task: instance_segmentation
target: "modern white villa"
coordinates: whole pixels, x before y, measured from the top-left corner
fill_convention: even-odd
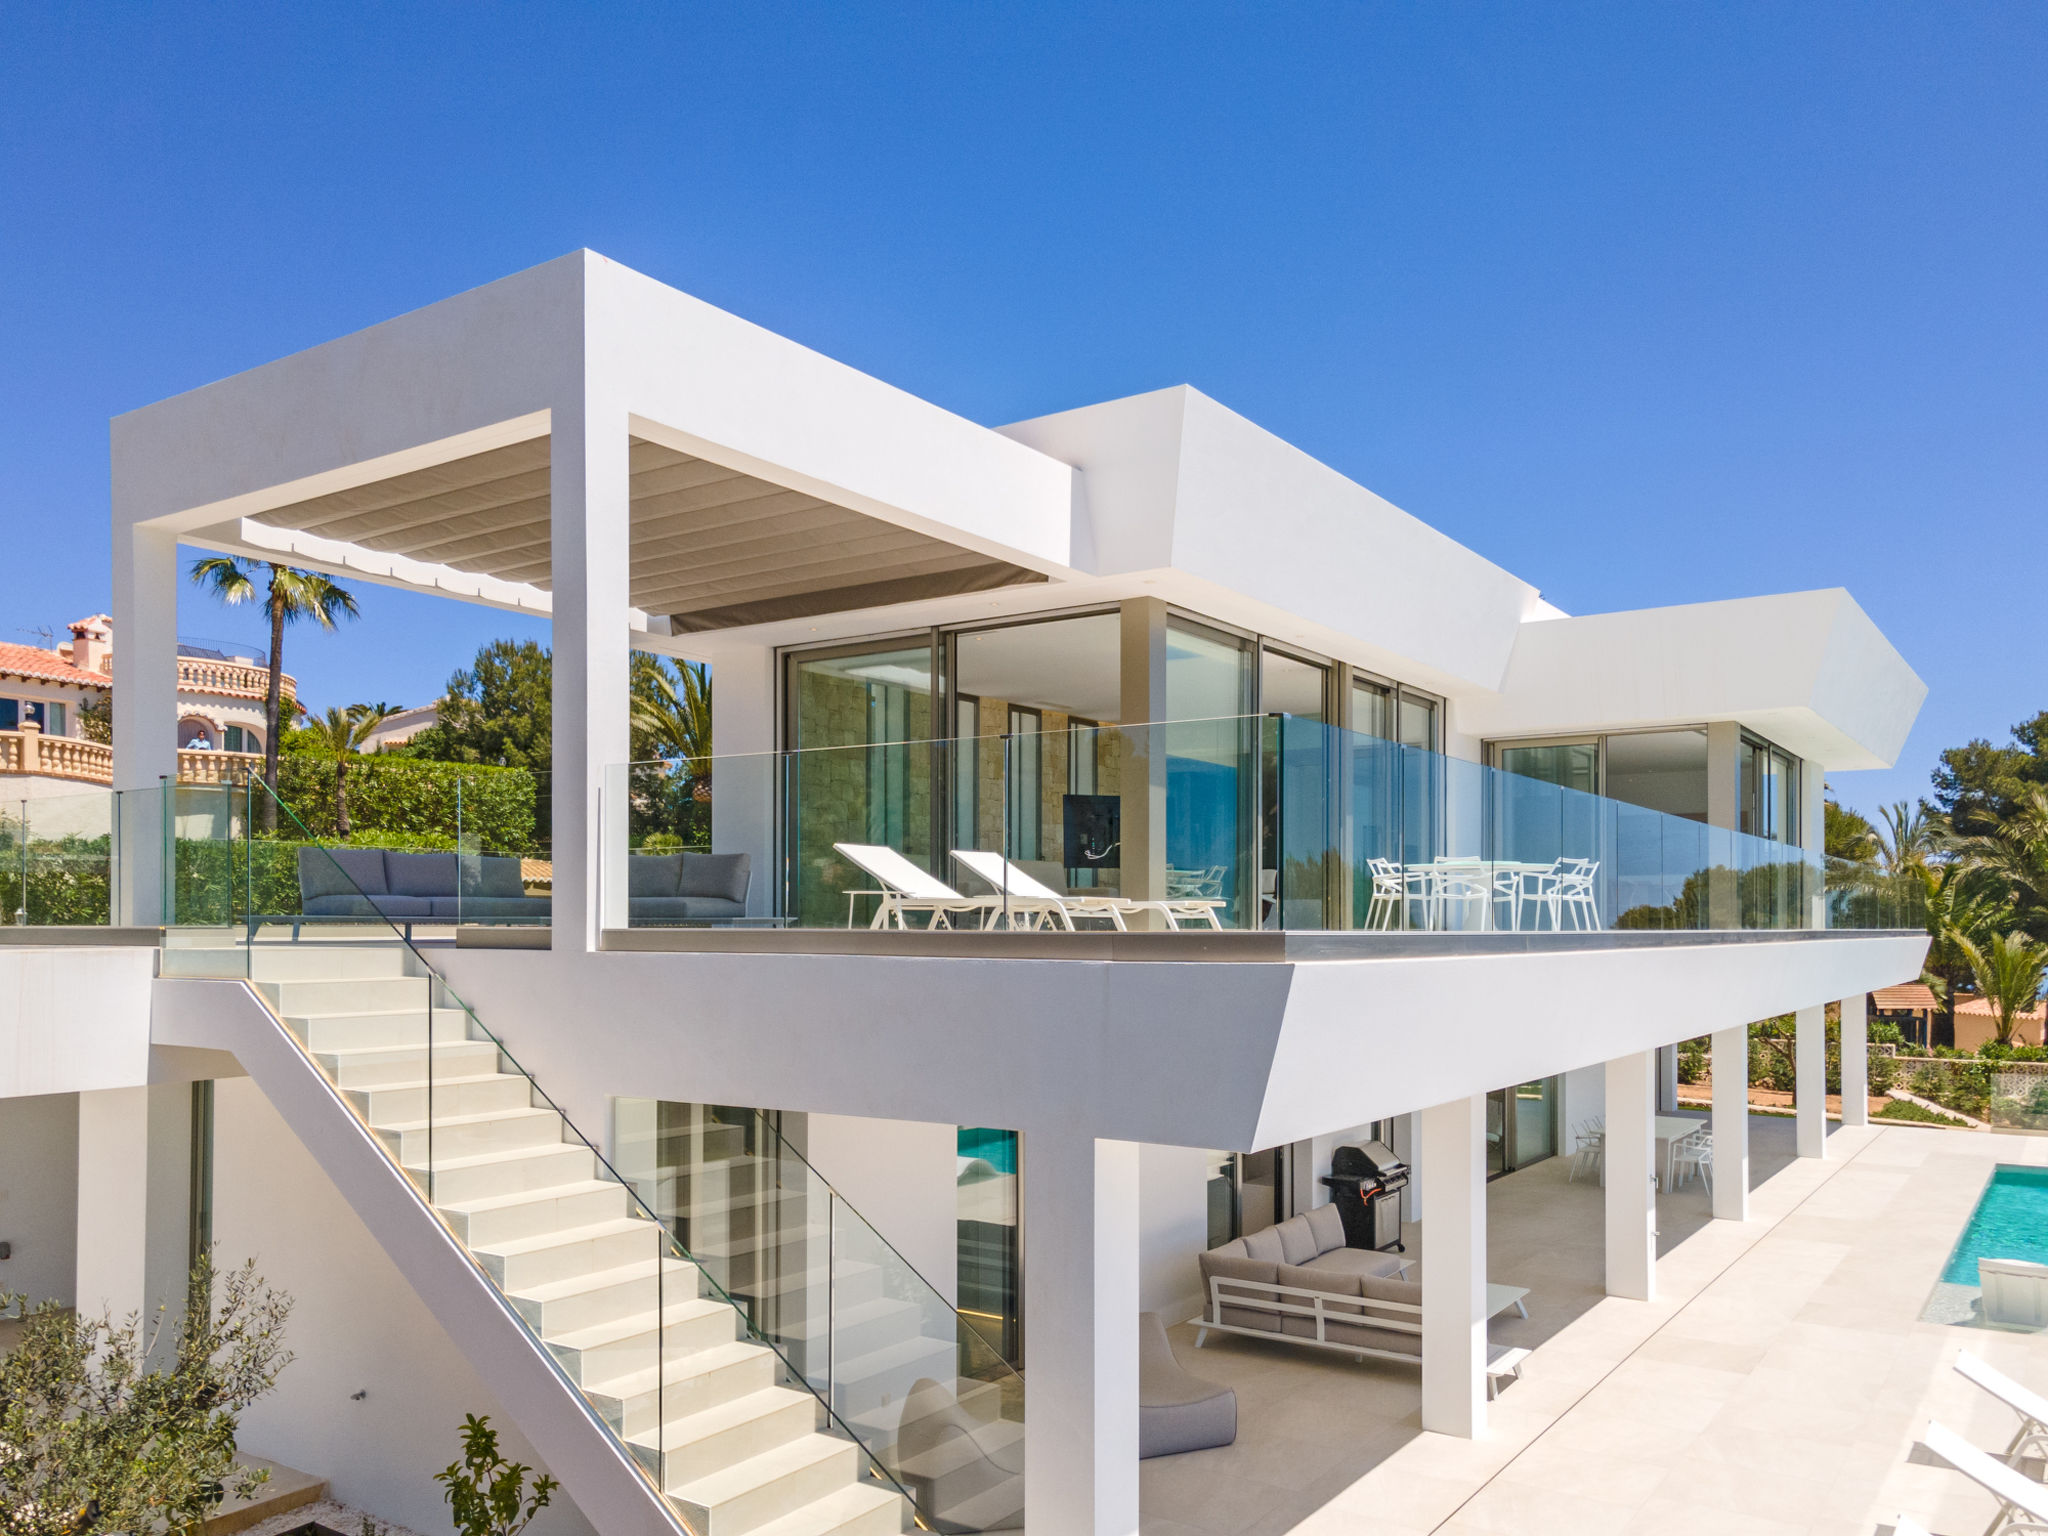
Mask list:
[[[121,638],[105,927],[0,929],[0,1284],[116,1313],[174,1297],[198,1243],[291,1291],[293,1366],[244,1422],[244,1449],[326,1476],[349,1502],[422,1531],[441,1528],[440,1469],[464,1411],[488,1412],[564,1489],[543,1531],[718,1536],[1020,1529],[1056,1536],[1192,1531],[1204,1459],[1265,1434],[1290,1399],[1447,1447],[1487,1444],[1582,1359],[1531,1334],[1559,1309],[1547,1244],[1597,1251],[1596,1290],[1652,1315],[1660,1235],[1751,1230],[1748,1023],[1796,1012],[1800,1089],[1781,1179],[1827,1165],[1825,1008],[1840,1004],[1841,1138],[1865,1134],[1864,996],[1921,975],[1920,925],[1838,901],[1820,854],[1825,776],[1894,761],[1926,689],[1845,590],[1583,615],[1187,386],[986,428],[585,250],[119,418],[113,424],[114,625]],[[192,550],[231,552],[549,618],[555,668],[547,898],[527,893],[511,857],[325,847],[269,829],[251,785],[162,787],[179,774],[178,588]],[[714,757],[632,764],[628,677],[634,650],[711,664]],[[1678,1114],[1675,1042],[1712,1035],[1713,1115]]]

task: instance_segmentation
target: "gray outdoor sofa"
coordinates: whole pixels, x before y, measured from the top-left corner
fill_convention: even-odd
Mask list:
[[[298,850],[301,914],[251,919],[251,923],[290,922],[341,921],[380,917],[408,926],[414,922],[544,923],[550,918],[550,898],[525,894],[520,858],[507,856],[460,857],[452,852],[409,853],[373,848],[307,848]],[[751,863],[748,854],[632,855],[629,864],[629,920],[635,925],[727,921],[745,916]]]
[[[1398,1278],[1413,1262],[1381,1251],[1345,1247],[1342,1221],[1335,1206],[1326,1204],[1198,1256],[1205,1291],[1203,1313],[1194,1320],[1199,1348],[1210,1330],[1333,1349],[1361,1356],[1420,1359],[1420,1285]]]

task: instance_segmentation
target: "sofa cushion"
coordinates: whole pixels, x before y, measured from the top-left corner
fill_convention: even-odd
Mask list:
[[[372,904],[373,898],[352,893],[325,895],[303,899],[301,905],[304,915],[314,917],[334,917],[338,916],[371,917],[376,915],[376,908]]]
[[[1267,1228],[1244,1236],[1246,1251],[1250,1257],[1275,1264],[1286,1261],[1284,1245],[1276,1228]]]
[[[1316,1241],[1318,1254],[1345,1247],[1346,1239],[1341,1213],[1333,1202],[1312,1207],[1305,1215]]]
[[[297,858],[299,882],[302,900],[309,901],[324,897],[375,895],[387,892],[382,850],[371,848],[335,848],[301,847]]]
[[[1223,1248],[1198,1254],[1198,1263],[1205,1282],[1214,1276],[1229,1280],[1252,1281],[1267,1284],[1275,1283],[1277,1265],[1271,1262],[1254,1259],[1242,1254],[1233,1254]]]
[[[745,903],[750,885],[750,856],[744,853],[726,854],[685,853],[679,856],[681,862],[676,894],[685,897],[710,898],[731,902]]]
[[[727,922],[747,915],[745,902],[714,897],[685,897],[680,899],[685,909],[685,920],[699,922]]]
[[[521,859],[499,855],[478,857],[466,857],[461,860],[461,889],[464,898],[525,898]]]
[[[1401,1257],[1372,1250],[1339,1248],[1310,1259],[1308,1267],[1329,1273],[1346,1275],[1354,1278],[1368,1276],[1383,1277],[1396,1275],[1406,1262]]]
[[[1375,1277],[1366,1277],[1361,1280],[1361,1293],[1366,1299],[1399,1303],[1420,1308],[1422,1302],[1422,1285],[1418,1282]]]
[[[635,854],[628,858],[628,898],[672,898],[678,895],[677,887],[683,856],[679,854],[661,855]]]
[[[455,914],[467,921],[501,921],[510,919],[545,922],[551,914],[550,898],[521,896],[479,896],[462,898],[458,906],[449,898],[435,898],[436,915],[440,916],[443,902],[456,909]]]
[[[1334,1269],[1283,1264],[1277,1267],[1277,1284],[1316,1291],[1322,1294],[1355,1298],[1361,1295],[1359,1277]]]
[[[404,895],[381,894],[364,898],[380,915],[391,918],[425,918],[433,915],[433,903],[431,897]]]
[[[1240,1238],[1207,1251],[1215,1256],[1243,1258],[1249,1256],[1244,1239]]]
[[[1386,1327],[1371,1323],[1352,1323],[1331,1318],[1325,1321],[1324,1337],[1328,1341],[1398,1355],[1419,1358],[1422,1352],[1422,1341],[1419,1332],[1411,1331],[1406,1327]],[[1416,1319],[1402,1319],[1403,1324],[1415,1323]]]
[[[1283,1252],[1283,1262],[1292,1265],[1301,1264],[1317,1256],[1320,1251],[1306,1215],[1296,1215],[1281,1223],[1275,1229],[1281,1240]]]
[[[407,853],[386,850],[385,866],[388,889],[395,896],[417,897],[454,896],[458,888],[458,858],[453,852]]]

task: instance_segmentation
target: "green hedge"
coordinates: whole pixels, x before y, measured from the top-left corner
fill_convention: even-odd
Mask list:
[[[26,851],[25,902],[23,847],[14,837],[0,839],[0,925],[30,924],[36,926],[76,925],[103,926],[111,921],[109,836],[92,838],[30,839]]]
[[[536,776],[527,769],[367,755],[349,765],[347,793],[352,845],[384,845],[383,837],[402,838],[406,847],[453,846],[458,830],[458,783],[460,787],[460,834],[469,851],[530,855],[538,851],[544,830],[538,826]],[[280,758],[278,794],[308,833],[325,842],[338,836],[334,810],[335,759],[293,752]],[[291,835],[290,818],[280,817],[279,833]]]

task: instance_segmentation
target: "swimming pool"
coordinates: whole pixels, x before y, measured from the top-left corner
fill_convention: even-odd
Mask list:
[[[1940,1277],[1943,1283],[1974,1287],[1979,1284],[1978,1258],[2006,1258],[2048,1263],[2048,1168],[2000,1164],[1995,1168]]]
[[[1015,1132],[1001,1129],[972,1127],[959,1127],[957,1133],[957,1154],[963,1158],[980,1158],[989,1163],[998,1173],[1012,1174],[1016,1173],[1017,1137]]]

